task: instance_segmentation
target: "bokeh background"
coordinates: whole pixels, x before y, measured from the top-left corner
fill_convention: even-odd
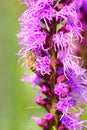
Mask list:
[[[20,67],[22,63],[18,64],[18,58],[17,53],[20,47],[18,46],[17,42],[16,33],[17,33],[19,29],[19,25],[18,18],[22,13],[25,9],[25,6],[20,4],[18,1],[19,0],[0,0],[0,130],[39,130],[39,126],[38,128],[37,125],[31,118],[33,115],[44,115],[45,111],[39,107],[38,108],[34,102],[34,98],[37,92],[31,88],[31,84],[26,84],[21,81],[21,78],[26,70]]]
[[[24,69],[26,68],[20,68],[21,64],[18,64],[18,58],[17,53],[20,47],[18,46],[17,42],[16,33],[17,33],[19,29],[19,25],[18,18],[22,13],[25,9],[25,6],[23,5],[21,6],[18,1],[19,0],[0,0],[0,130],[40,130],[40,129],[34,121],[32,121],[31,117],[34,115],[39,116],[43,115],[46,113],[44,109],[42,109],[35,104],[34,102],[34,98],[37,93],[34,89],[31,88],[31,84],[27,83],[23,83],[21,80],[21,78],[26,70]],[[86,114],[87,116],[87,112],[86,110],[82,118],[87,119]]]

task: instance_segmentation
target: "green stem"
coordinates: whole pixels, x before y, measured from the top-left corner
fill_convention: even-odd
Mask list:
[[[51,86],[51,90],[54,91],[54,87],[56,83],[56,67],[55,63],[57,56],[56,52],[55,51],[53,47],[51,50],[51,65],[53,69],[53,72],[51,78],[51,84],[50,82]],[[52,105],[50,110],[50,114],[51,112],[54,116],[55,120],[55,126],[50,129],[53,130],[54,130],[55,127],[55,130],[59,129],[57,128],[58,126],[58,117],[56,115],[56,108],[55,107],[56,101],[53,97],[51,100]]]

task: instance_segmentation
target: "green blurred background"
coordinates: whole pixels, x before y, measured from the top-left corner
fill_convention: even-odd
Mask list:
[[[23,83],[21,80],[21,78],[23,75],[25,70],[19,66],[21,66],[21,64],[18,64],[18,58],[17,53],[19,49],[19,47],[17,43],[16,33],[17,33],[19,29],[19,25],[18,18],[22,13],[25,9],[25,6],[23,5],[21,6],[18,1],[19,0],[0,0],[0,130],[29,130],[33,129],[34,130],[38,130],[40,129],[34,121],[32,121],[31,117],[34,115],[44,115],[41,113],[45,113],[44,110],[36,106],[36,105],[34,102],[34,98],[36,94],[36,91],[32,89],[30,84]]]
[[[17,43],[16,33],[17,33],[19,29],[19,25],[18,18],[22,13],[25,9],[25,6],[23,5],[21,6],[18,1],[19,0],[0,0],[0,130],[41,130],[31,118],[34,115],[38,116],[46,114],[45,113],[45,111],[39,107],[38,108],[34,102],[34,98],[36,94],[36,91],[32,89],[30,84],[23,83],[21,80],[22,75],[23,76],[25,69],[21,68],[21,64],[18,64],[18,58],[17,53],[19,49],[19,47]],[[82,117],[86,119],[87,111],[85,111],[85,117]]]

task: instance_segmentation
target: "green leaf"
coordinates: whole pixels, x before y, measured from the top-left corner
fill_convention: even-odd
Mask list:
[[[48,29],[46,25],[46,23],[45,25],[42,21],[41,23],[43,28],[47,29],[49,33],[51,31],[49,30]]]
[[[51,129],[56,130],[56,127],[54,126],[51,127],[53,128]]]
[[[64,19],[61,23],[57,24],[56,28],[56,32],[58,32],[60,28],[61,29],[66,23],[66,21]]]

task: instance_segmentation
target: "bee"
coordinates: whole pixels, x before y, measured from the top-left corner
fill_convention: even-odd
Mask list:
[[[36,62],[36,59],[35,52],[30,50],[30,51],[27,52],[25,58],[25,62],[27,67],[34,72],[36,72],[36,64],[35,66]]]

